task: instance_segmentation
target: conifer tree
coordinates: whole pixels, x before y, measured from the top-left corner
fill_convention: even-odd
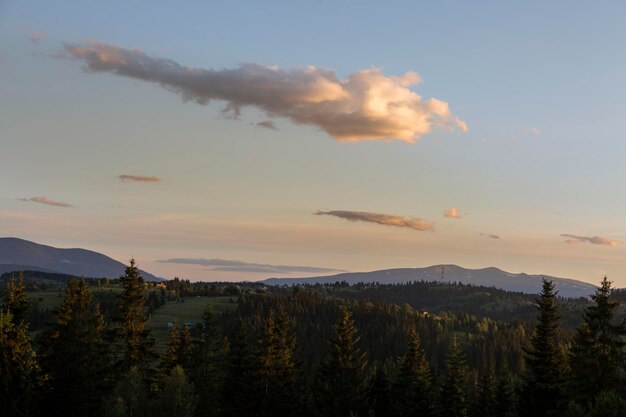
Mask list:
[[[181,338],[178,321],[175,319],[168,331],[168,337],[165,351],[161,357],[161,362],[159,365],[159,372],[162,377],[165,377],[169,375],[171,370],[177,365],[179,365]]]
[[[147,298],[144,293],[144,281],[134,260],[130,259],[130,265],[125,270],[125,274],[119,278],[123,289],[119,296],[117,305],[118,315],[115,319],[117,326],[118,339],[120,346],[119,368],[123,373],[133,367],[136,367],[138,372],[145,375],[154,354],[152,350],[154,341],[144,327],[146,319],[143,312],[143,308]]]
[[[277,417],[283,416],[288,417],[295,416],[301,413],[301,396],[298,390],[298,380],[297,369],[293,357],[293,351],[295,347],[295,340],[289,328],[290,321],[285,312],[281,311],[277,314],[271,308],[267,316],[257,350],[257,364],[255,373],[257,384],[257,393],[260,405],[258,416]]]
[[[466,396],[467,372],[464,356],[462,351],[455,341],[452,345],[448,353],[445,377],[441,389],[440,406],[442,415],[448,417],[467,417],[468,413],[468,406]]]
[[[149,416],[149,406],[147,389],[142,376],[137,367],[133,366],[126,372],[122,376],[116,385],[112,395],[105,403],[103,413],[107,417],[145,417]]]
[[[11,312],[14,322],[16,326],[26,321],[27,320],[31,304],[28,299],[25,286],[23,273],[19,273],[17,280],[13,275],[7,285],[7,292],[5,300],[5,310]]]
[[[531,347],[525,350],[525,359],[527,370],[520,395],[520,411],[522,416],[537,417],[549,417],[562,415],[566,406],[566,379],[564,373],[561,350],[557,342],[557,333],[560,319],[559,308],[555,300],[554,283],[549,280],[543,279],[543,288],[537,303],[539,313],[538,322],[531,340]]]
[[[229,339],[225,370],[224,382],[222,385],[222,415],[225,417],[249,417],[256,416],[256,404],[251,399],[251,393],[253,393],[255,385],[253,367],[253,359],[247,339],[246,330],[243,320],[239,318],[235,326],[233,337]]]
[[[344,308],[335,329],[335,337],[331,342],[331,357],[321,365],[315,383],[315,403],[319,414],[329,417],[341,417],[360,416],[364,415],[365,389],[365,370],[366,364],[365,355],[358,347],[359,340],[358,331],[354,324],[348,309]]]
[[[193,385],[188,380],[183,369],[180,365],[176,365],[165,378],[163,382],[163,386],[155,402],[154,410],[151,415],[157,417],[193,417],[197,401],[197,397],[194,391]]]
[[[51,389],[45,399],[46,409],[52,412],[81,417],[91,416],[100,409],[100,400],[109,384],[110,351],[105,339],[106,323],[97,305],[93,305],[91,292],[84,280],[73,279],[68,285],[65,291],[65,297],[55,316],[55,323],[43,334],[40,354],[43,370],[47,373]]]
[[[600,392],[618,389],[624,394],[626,380],[624,376],[626,356],[624,352],[626,331],[626,320],[615,323],[615,311],[620,303],[611,300],[611,282],[605,276],[592,298],[594,304],[585,310],[583,323],[578,329],[572,345],[570,358],[571,374],[571,394],[583,407],[589,405]]]
[[[29,338],[27,325],[22,322],[16,325],[12,313],[8,311],[0,311],[0,415],[15,417],[29,417],[35,415],[39,392],[41,387],[40,370],[37,360],[36,354],[32,348]]]
[[[472,405],[471,414],[474,417],[500,417],[496,410],[497,402],[497,389],[493,364],[489,359],[480,379],[477,391]]]
[[[370,382],[367,395],[369,412],[368,416],[373,417],[389,417],[399,415],[394,413],[391,383],[390,384],[388,373],[379,365],[374,372],[374,375]]]
[[[191,360],[187,364],[186,372],[189,374],[190,382],[194,384],[198,397],[198,401],[196,411],[196,416],[212,417],[218,415],[219,411],[219,392],[220,380],[219,375],[221,372],[222,363],[217,351],[217,330],[212,308],[208,304],[202,319],[201,334],[192,341]]]
[[[417,415],[426,417],[432,415],[432,378],[429,365],[425,358],[418,333],[412,328],[406,354],[401,358],[399,366],[397,378],[393,386],[394,400],[394,409],[395,415],[402,417],[407,417]]]

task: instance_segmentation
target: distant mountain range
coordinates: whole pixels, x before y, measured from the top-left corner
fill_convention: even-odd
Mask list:
[[[95,278],[117,278],[123,275],[126,265],[100,253],[80,248],[70,249],[56,248],[17,238],[0,238],[0,274],[7,272],[20,271],[32,271],[51,272]],[[163,280],[147,272],[141,271],[143,278],[149,281],[158,281]]]
[[[394,269],[366,272],[344,273],[328,276],[321,276],[301,278],[272,278],[262,281],[268,285],[276,285],[313,284],[318,283],[323,284],[334,283],[338,281],[345,281],[350,284],[363,283],[378,283],[385,284],[404,283],[414,281],[425,281],[456,282],[480,286],[493,287],[506,290],[534,294],[541,292],[543,277],[553,280],[560,296],[573,298],[580,297],[586,297],[594,293],[596,287],[588,283],[571,279],[561,278],[544,275],[531,275],[523,273],[516,274],[506,272],[494,267],[479,269],[468,269],[453,265],[435,265],[430,267],[420,268],[410,268]]]

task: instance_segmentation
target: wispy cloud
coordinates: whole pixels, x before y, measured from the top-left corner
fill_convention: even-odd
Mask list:
[[[45,39],[47,35],[45,33],[37,31],[27,34],[31,42],[36,43],[38,43]]]
[[[118,176],[119,179],[124,182],[132,181],[135,182],[159,182],[160,178],[153,176],[145,176],[131,175],[123,174]]]
[[[502,238],[498,235],[494,234],[490,234],[480,233],[481,236],[492,239],[500,240]]]
[[[270,264],[252,263],[234,260],[195,258],[174,258],[165,260],[159,260],[156,262],[193,265],[207,266],[209,270],[215,271],[230,272],[270,273],[275,274],[314,273],[323,273],[344,272],[343,270],[326,268],[304,266],[288,265],[278,265]]]
[[[453,207],[444,211],[444,217],[459,219],[462,218],[457,208]]]
[[[412,143],[436,127],[453,130],[467,131],[466,123],[451,113],[448,103],[434,98],[424,99],[409,88],[422,80],[416,72],[408,72],[401,76],[386,76],[379,69],[371,68],[352,73],[345,79],[339,79],[333,70],[310,66],[288,70],[276,67],[250,63],[231,69],[220,70],[185,67],[172,60],[149,55],[136,49],[132,50],[97,42],[91,42],[78,45],[66,45],[65,50],[71,57],[85,63],[85,70],[93,72],[105,72],[156,83],[182,96],[183,100],[206,104],[211,100],[222,100],[228,103],[226,110],[237,117],[244,106],[253,106],[263,110],[269,117],[285,117],[297,124],[317,126],[337,140],[356,142],[366,140],[394,139]]]
[[[18,199],[21,201],[28,202],[34,202],[58,207],[62,207],[66,208],[70,207],[74,207],[73,205],[66,203],[58,201],[53,200],[46,197],[33,197],[29,198],[22,198]]]
[[[528,127],[524,129],[523,128],[523,133],[527,135],[535,136],[539,136],[541,135],[541,131],[537,128],[533,127]]]
[[[255,124],[256,126],[272,130],[278,130],[273,121],[267,120],[259,122],[258,122]]]
[[[415,217],[406,217],[395,215],[368,212],[352,211],[334,210],[336,211],[317,211],[315,215],[326,215],[333,216],[351,221],[360,221],[374,223],[382,225],[409,228],[420,231],[429,231],[434,229],[434,224]]]
[[[583,242],[585,242],[597,245],[614,247],[621,243],[620,241],[608,238],[595,236],[591,237],[585,236],[580,236],[572,234],[561,234],[560,237],[568,238],[565,242],[569,244],[573,244]]]

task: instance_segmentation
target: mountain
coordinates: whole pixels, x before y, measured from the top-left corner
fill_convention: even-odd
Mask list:
[[[344,273],[328,276],[321,276],[301,278],[271,278],[263,281],[266,285],[323,284],[334,283],[338,281],[345,281],[352,285],[359,282],[368,283],[378,282],[382,284],[407,283],[413,281],[426,281],[457,282],[479,286],[492,287],[531,294],[538,294],[541,290],[543,277],[553,280],[560,296],[573,298],[578,297],[586,297],[594,293],[596,287],[591,284],[571,279],[561,278],[544,275],[531,275],[523,273],[516,274],[507,272],[494,267],[479,269],[468,269],[453,265],[435,265],[430,267],[420,268],[408,268],[394,269],[366,272]]]
[[[98,278],[117,278],[123,275],[126,265],[100,253],[80,248],[66,249],[56,248],[17,238],[0,238],[0,273],[29,270],[34,271],[53,272],[71,275]],[[147,272],[141,271],[143,278],[149,281],[158,281],[163,280]]]

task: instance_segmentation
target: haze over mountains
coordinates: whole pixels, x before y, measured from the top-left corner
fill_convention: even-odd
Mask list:
[[[353,284],[360,282],[370,283],[379,282],[383,284],[404,283],[412,281],[422,281],[457,282],[479,286],[494,287],[506,290],[533,294],[541,292],[541,279],[544,275],[515,274],[506,272],[494,267],[479,269],[468,269],[453,265],[436,265],[423,268],[401,268],[366,272],[342,273],[333,275],[296,278],[270,278],[263,281],[266,285],[284,285],[326,283],[334,283],[341,280]],[[43,245],[23,239],[8,237],[0,239],[0,273],[26,270],[62,273],[76,276],[117,278],[124,273],[124,264],[100,253],[80,248],[64,249]],[[548,276],[544,276],[554,281],[560,295],[566,297],[585,297],[590,295],[597,289],[594,285],[577,280]],[[143,277],[148,281],[162,280],[152,274],[142,270]]]
[[[86,277],[99,278],[103,277],[112,278],[117,278],[123,275],[126,265],[100,253],[80,248],[64,249],[43,245],[26,240],[10,237],[0,238],[0,273],[28,270],[32,271],[53,272]],[[141,271],[143,278],[149,281],[157,281],[161,279],[145,271]]]
[[[352,285],[359,282],[370,283],[378,282],[384,284],[404,283],[414,281],[422,281],[457,282],[479,286],[494,287],[506,290],[534,294],[541,291],[543,277],[553,280],[560,295],[564,297],[586,297],[594,293],[596,287],[588,283],[571,279],[560,278],[544,275],[531,275],[523,273],[514,274],[492,267],[481,269],[468,269],[455,265],[435,265],[430,267],[420,268],[409,268],[393,269],[367,272],[343,273],[330,276],[321,276],[301,278],[271,278],[264,281],[267,285],[284,285],[326,283],[333,283],[339,281],[345,281]]]

